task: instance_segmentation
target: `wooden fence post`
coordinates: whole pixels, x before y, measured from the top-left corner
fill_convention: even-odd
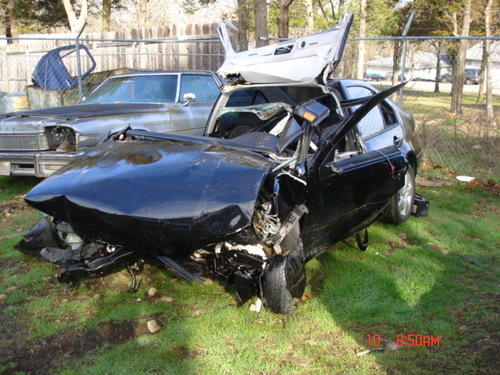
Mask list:
[[[7,52],[5,49],[3,56],[3,70],[4,88],[5,92],[9,92],[9,88],[8,69],[8,57]]]

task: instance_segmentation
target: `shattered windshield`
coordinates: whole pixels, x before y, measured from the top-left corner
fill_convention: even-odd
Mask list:
[[[284,111],[291,112],[292,110],[292,106],[285,103],[279,102],[277,103],[269,103],[253,105],[248,106],[244,107],[227,107],[222,109],[219,115],[219,119],[223,117],[225,114],[232,113],[252,113],[256,115],[260,121],[266,121],[278,114]]]

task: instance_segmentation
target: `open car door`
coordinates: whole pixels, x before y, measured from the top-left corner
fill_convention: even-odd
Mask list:
[[[261,47],[236,53],[231,44],[230,33],[236,29],[228,20],[221,24],[218,30],[219,37],[225,49],[225,61],[217,72],[228,81],[234,80],[238,82],[259,83],[308,83],[317,82],[325,84],[328,76],[341,60],[349,31],[353,20],[353,13],[347,13],[340,24],[326,31],[268,46]]]
[[[315,212],[315,215],[305,215],[302,231],[306,258],[310,259],[327,246],[355,234],[372,224],[374,215],[378,215],[383,207],[402,187],[409,162],[397,143],[383,148],[369,151],[362,149],[359,143],[354,141],[353,129],[362,118],[391,94],[399,90],[404,83],[367,98],[361,106],[340,124],[326,130],[322,137],[318,152],[312,158],[309,170],[309,189],[308,204],[310,212]]]

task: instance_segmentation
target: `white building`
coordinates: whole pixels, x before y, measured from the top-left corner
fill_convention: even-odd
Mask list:
[[[436,75],[437,53],[420,52],[419,53],[409,54],[406,60],[405,78],[417,80],[434,80]],[[393,64],[393,57],[387,57],[366,62],[366,73],[375,73],[384,75],[388,75],[392,74]],[[494,87],[500,87],[500,41],[495,41],[491,43],[491,52],[490,56],[492,61],[492,81]],[[483,43],[479,42],[468,49],[466,53],[466,68],[471,68],[480,69],[483,55]],[[441,55],[440,74],[451,72],[451,63],[449,59],[446,55]]]
[[[428,80],[434,80],[436,75],[437,53],[422,52],[409,55],[406,60],[405,69],[405,79]],[[393,58],[391,57],[384,58],[368,61],[366,64],[366,73],[376,73],[384,75],[392,74],[393,68]],[[449,59],[446,55],[440,55],[440,68],[441,74],[451,71],[451,67]]]
[[[494,87],[500,87],[500,41],[493,41],[490,45],[490,58],[492,62],[492,82]],[[466,67],[480,69],[483,55],[483,42],[476,44],[467,50],[466,55]]]

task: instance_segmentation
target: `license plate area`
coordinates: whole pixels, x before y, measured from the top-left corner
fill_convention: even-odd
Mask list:
[[[11,163],[8,161],[0,161],[0,176],[9,176],[11,171]]]

